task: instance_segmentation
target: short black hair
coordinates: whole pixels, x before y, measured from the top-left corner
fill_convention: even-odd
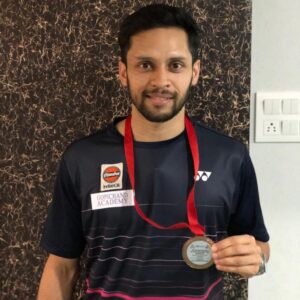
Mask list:
[[[199,30],[197,24],[191,15],[181,7],[176,7],[163,4],[150,4],[152,5],[145,6],[125,18],[121,24],[118,37],[118,41],[120,48],[120,55],[123,63],[127,64],[127,53],[131,45],[131,37],[134,35],[147,30],[158,28],[176,27],[182,29],[187,33],[189,50],[191,52],[193,64],[197,60],[200,41]]]

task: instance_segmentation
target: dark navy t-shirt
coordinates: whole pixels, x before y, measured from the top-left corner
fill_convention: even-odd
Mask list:
[[[87,289],[85,299],[212,299],[223,299],[222,290],[222,274],[213,266],[205,270],[196,270],[187,266],[182,257],[182,245],[193,235],[188,229],[170,230],[162,230],[154,228],[139,216],[133,204],[132,192],[126,166],[123,145],[123,138],[112,123],[107,129],[73,143],[63,155],[56,181],[53,200],[49,211],[41,244],[49,253],[68,258],[80,257],[85,247],[87,251]],[[255,172],[246,148],[243,144],[227,136],[220,134],[193,121],[198,138],[200,159],[200,168],[196,184],[195,199],[199,222],[206,228],[206,235],[214,241],[218,241],[230,235],[249,234],[264,242],[268,241],[269,237],[264,224],[260,206]],[[186,200],[193,181],[193,165],[186,134],[185,132],[174,138],[160,142],[134,142],[135,158],[136,198],[145,215],[156,222],[164,226],[187,221]]]

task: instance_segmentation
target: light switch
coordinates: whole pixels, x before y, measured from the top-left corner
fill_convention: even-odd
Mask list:
[[[274,99],[272,100],[273,106],[272,110],[273,114],[281,114],[281,99]]]
[[[282,135],[290,135],[290,124],[289,122],[291,121],[287,120],[283,120],[285,121],[282,121]]]
[[[300,114],[300,100],[298,99],[291,99],[291,114]]]
[[[283,99],[283,114],[291,114],[291,106],[292,108],[291,103],[291,99]]]
[[[281,114],[281,99],[264,99],[264,114]]]
[[[297,120],[286,120],[282,121],[282,134],[284,135],[295,136],[299,135],[299,121]]]
[[[272,114],[273,106],[273,100],[271,99],[265,99],[264,102],[264,113],[267,114]]]
[[[290,122],[290,135],[299,135],[299,121],[297,120],[292,120],[288,121]]]

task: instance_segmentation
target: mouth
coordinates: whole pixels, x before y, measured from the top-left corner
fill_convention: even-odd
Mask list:
[[[157,106],[161,106],[167,103],[172,101],[173,99],[174,98],[170,95],[166,94],[148,94],[147,93],[146,98],[150,100],[153,105]]]

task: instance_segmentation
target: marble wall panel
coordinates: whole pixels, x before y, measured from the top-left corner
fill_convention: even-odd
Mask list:
[[[71,141],[99,129],[116,117],[127,113],[130,101],[126,92],[120,86],[117,75],[117,62],[118,52],[117,39],[118,25],[125,15],[144,5],[155,1],[136,0],[131,1],[111,0],[86,1],[82,0],[65,1],[39,0],[0,0],[0,101],[1,123],[0,215],[0,299],[34,299],[46,255],[39,246],[42,226],[51,197],[57,164],[62,152]],[[251,0],[190,0],[161,2],[186,7],[200,24],[202,34],[200,55],[202,62],[202,76],[187,106],[189,112],[207,124],[246,143],[248,139],[249,123],[250,57],[251,25]],[[247,299],[247,282],[226,275],[225,299]],[[73,299],[79,299],[83,288],[79,285]]]

